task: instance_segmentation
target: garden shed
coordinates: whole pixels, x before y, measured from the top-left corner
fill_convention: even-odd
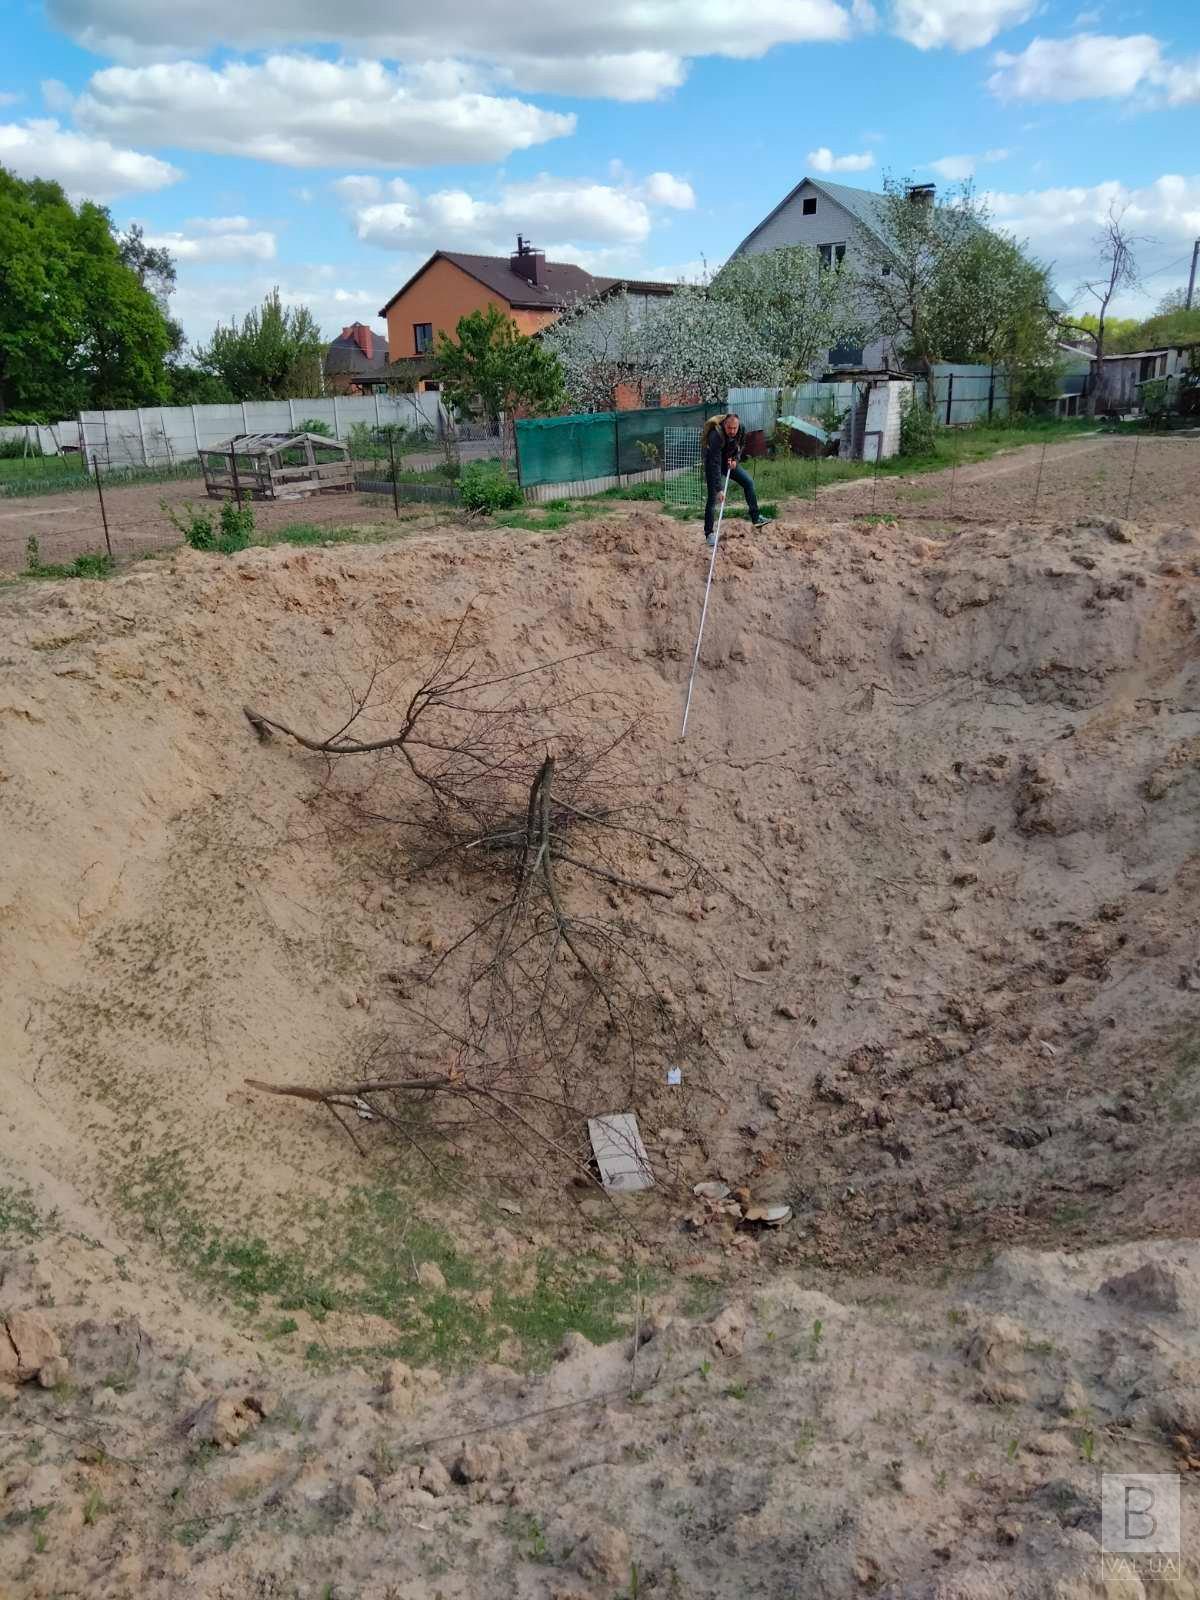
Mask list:
[[[203,450],[201,458],[207,494],[215,498],[235,497],[268,500],[296,499],[316,494],[354,491],[353,471],[348,443],[316,433],[297,430],[240,435]]]

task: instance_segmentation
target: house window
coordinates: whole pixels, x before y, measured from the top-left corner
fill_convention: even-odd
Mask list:
[[[817,201],[816,197],[805,197],[802,201],[802,215],[812,215],[816,213],[817,209]]]
[[[818,245],[817,249],[821,267],[827,269],[833,266],[840,266],[846,253],[846,244],[844,242]]]
[[[433,333],[432,324],[428,323],[414,324],[414,339],[415,353],[419,355],[427,353],[433,346]]]
[[[861,344],[857,345],[846,340],[829,349],[828,360],[830,366],[863,367],[864,348]]]

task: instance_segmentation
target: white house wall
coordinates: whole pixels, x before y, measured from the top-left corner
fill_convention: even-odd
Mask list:
[[[742,253],[753,254],[796,245],[810,247],[815,251],[822,245],[846,244],[846,264],[862,269],[863,255],[860,243],[860,224],[852,214],[811,184],[805,183],[742,247]],[[864,347],[863,366],[883,367],[890,355],[890,341],[880,339]],[[815,197],[817,204],[816,212],[810,216],[803,213],[803,200]]]

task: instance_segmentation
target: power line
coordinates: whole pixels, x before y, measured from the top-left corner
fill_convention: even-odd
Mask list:
[[[1149,272],[1141,274],[1142,278],[1159,275],[1165,272],[1172,270],[1189,262],[1191,257],[1191,252],[1189,252],[1175,261],[1159,268],[1153,269]]]

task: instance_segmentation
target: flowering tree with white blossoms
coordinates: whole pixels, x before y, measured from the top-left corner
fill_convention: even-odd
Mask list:
[[[830,348],[844,341],[862,342],[866,322],[859,297],[859,286],[850,268],[843,263],[823,267],[813,247],[787,246],[734,257],[721,269],[711,285],[710,296],[720,305],[737,311],[770,358],[771,372],[754,381],[790,385],[801,381],[826,365]]]
[[[543,346],[557,357],[569,403],[579,411],[606,411],[614,408],[616,386],[623,382],[640,381],[640,331],[633,301],[623,292],[594,295],[578,302],[540,336]]]
[[[723,398],[730,387],[775,383],[779,373],[779,359],[737,304],[719,299],[710,288],[681,284],[672,295],[657,302],[648,314],[641,329],[643,383],[677,400],[705,401]]]

